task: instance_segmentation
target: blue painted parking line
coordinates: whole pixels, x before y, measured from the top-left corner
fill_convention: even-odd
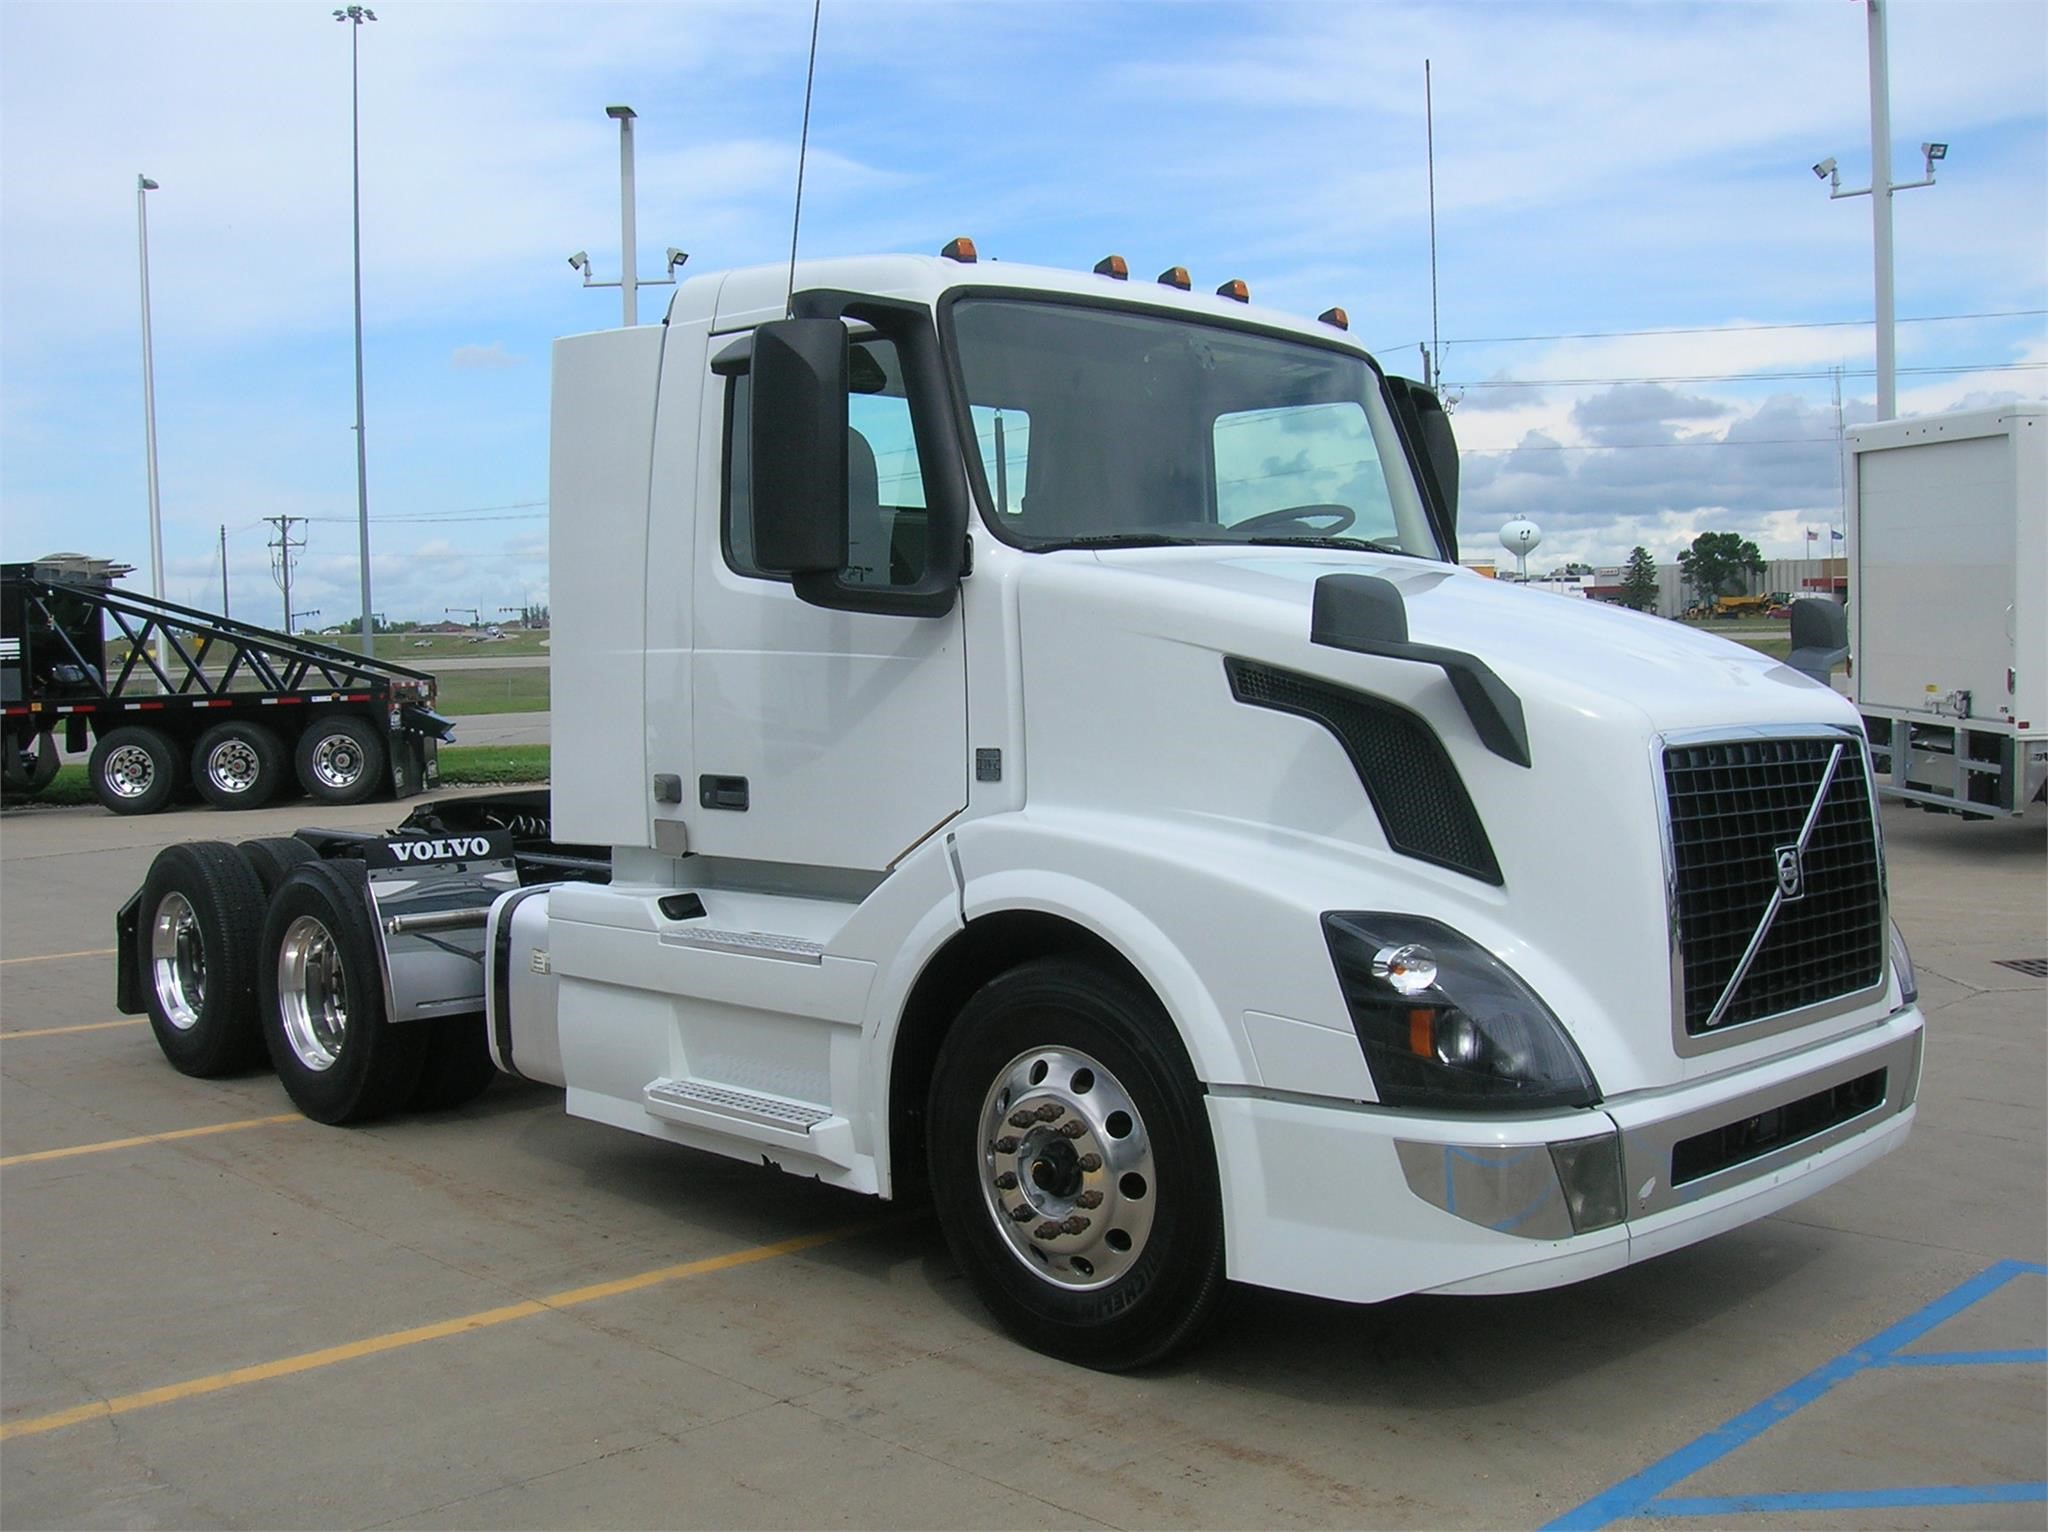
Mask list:
[[[1904,1348],[2023,1275],[2048,1276],[2048,1264],[2004,1260],[1867,1341],[1663,1459],[1547,1524],[1549,1529],[1598,1529],[1622,1519],[1643,1516],[1706,1516],[1755,1512],[2037,1502],[2048,1500],[2048,1484],[2028,1483],[1975,1486],[1928,1486],[1881,1490],[1715,1497],[1665,1497],[1665,1492],[1714,1464],[1853,1377],[1868,1370],[1897,1366],[1970,1366],[2041,1362],[2048,1352],[2035,1349],[1904,1354]]]

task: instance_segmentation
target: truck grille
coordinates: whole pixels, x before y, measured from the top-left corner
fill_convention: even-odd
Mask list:
[[[1885,950],[1880,861],[1862,742],[1843,733],[1667,746],[1663,756],[1674,867],[1684,1028],[1689,1037],[1721,1032],[1870,988],[1880,981]]]

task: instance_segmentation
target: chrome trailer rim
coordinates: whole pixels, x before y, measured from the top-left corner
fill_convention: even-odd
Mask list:
[[[1072,1291],[1102,1288],[1126,1273],[1142,1256],[1156,1215],[1156,1176],[1153,1149],[1141,1115],[1121,1082],[1095,1059],[1070,1048],[1040,1048],[1021,1053],[999,1072],[982,1107],[981,1184],[986,1209],[1008,1248],[1025,1268],[1049,1284]]]
[[[336,1063],[345,1044],[348,1025],[348,992],[338,946],[328,928],[315,916],[299,916],[287,927],[278,954],[278,1000],[285,1039],[299,1061],[311,1071],[325,1071]]]
[[[137,744],[126,744],[110,753],[103,769],[103,778],[106,786],[115,794],[126,799],[138,798],[148,792],[154,781],[156,772],[155,762],[149,751]]]
[[[310,757],[313,775],[326,787],[336,789],[352,787],[361,777],[366,765],[364,753],[358,741],[348,735],[337,733],[319,739]]]
[[[172,891],[158,903],[150,934],[151,983],[165,1020],[177,1031],[189,1031],[197,1024],[205,996],[206,956],[194,908],[183,895]]]
[[[207,755],[206,770],[210,781],[217,789],[230,794],[245,793],[256,785],[261,773],[261,761],[253,747],[245,740],[231,739],[218,744]]]

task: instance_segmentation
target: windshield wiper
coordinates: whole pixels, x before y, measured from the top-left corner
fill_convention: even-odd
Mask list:
[[[1428,559],[1430,555],[1415,552],[1396,545],[1370,539],[1325,535],[1293,537],[1253,537],[1241,540],[1247,545],[1260,546],[1287,546],[1342,549],[1375,552],[1411,558]]]
[[[1152,533],[1124,532],[1075,537],[1037,545],[1037,551],[1052,551],[1070,549],[1137,547],[1166,547],[1201,546],[1203,539]]]

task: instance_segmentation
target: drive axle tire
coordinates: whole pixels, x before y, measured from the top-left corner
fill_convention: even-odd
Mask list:
[[[90,756],[88,771],[92,791],[102,806],[119,815],[140,815],[158,812],[175,798],[182,786],[182,754],[161,732],[142,726],[122,726],[100,736]]]
[[[367,720],[349,713],[315,717],[306,727],[295,750],[297,778],[309,796],[319,802],[341,805],[363,802],[385,785],[387,755],[384,738]]]
[[[317,853],[305,842],[293,837],[272,837],[241,842],[236,848],[248,863],[261,886],[266,902],[296,866],[317,859]]]
[[[196,842],[171,846],[158,854],[144,882],[136,947],[137,975],[154,1036],[170,1064],[185,1074],[208,1078],[260,1066],[265,1053],[257,1021],[255,974],[264,895],[253,873],[235,849],[219,842]]]
[[[1080,958],[1037,959],[990,981],[969,1000],[941,1046],[928,1104],[928,1166],[934,1202],[955,1258],[978,1295],[1007,1330],[1032,1348],[1099,1370],[1121,1371],[1156,1362],[1191,1343],[1214,1315],[1226,1291],[1221,1203],[1214,1150],[1199,1087],[1170,1020],[1153,996],[1127,979]]]
[[[419,1080],[407,1104],[411,1110],[431,1112],[449,1110],[466,1104],[483,1093],[499,1074],[490,1054],[484,1016],[447,1017],[436,1021],[407,1024],[430,1029]]]
[[[263,1036],[285,1092],[307,1117],[332,1125],[366,1121],[403,1107],[420,1079],[428,1032],[418,1023],[388,1023],[363,863],[357,859],[313,860],[293,869],[276,891],[264,922],[257,975]]]
[[[261,723],[230,721],[213,726],[200,737],[191,755],[191,777],[201,797],[218,809],[252,809],[264,806],[274,798],[289,768],[282,741],[274,730]]]

